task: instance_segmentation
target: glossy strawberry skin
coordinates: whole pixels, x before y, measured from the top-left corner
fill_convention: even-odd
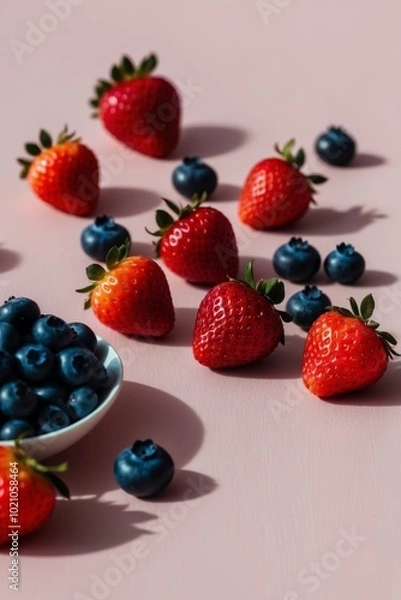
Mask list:
[[[238,213],[241,221],[255,229],[262,230],[274,229],[294,222],[303,217],[312,201],[312,191],[307,179],[301,172],[290,163],[279,158],[270,158],[261,161],[253,167],[247,177],[240,196]]]
[[[55,490],[50,480],[17,460],[13,449],[0,445],[0,545],[10,541],[9,533],[13,531],[15,523],[10,520],[10,506],[14,510],[15,504],[10,504],[10,489],[14,484],[15,480],[11,477],[10,465],[18,462],[18,492],[17,496],[18,508],[17,520],[18,528],[18,536],[22,537],[42,527],[52,514],[56,500]],[[12,516],[16,515],[13,511]]]
[[[167,335],[173,329],[175,318],[174,309],[168,284],[165,274],[156,262],[148,258],[137,256],[133,256],[125,259],[112,269],[106,275],[97,285],[91,295],[91,306],[96,317],[105,325],[125,335],[160,337]]]
[[[312,326],[306,338],[303,356],[302,371],[302,380],[309,391],[322,398],[326,398],[366,388],[376,382],[383,375],[387,368],[389,357],[383,342],[374,330],[356,318],[345,317],[334,311],[329,311],[319,317]]]
[[[28,178],[31,187],[38,197],[55,208],[64,212],[78,216],[85,216],[91,214],[97,206],[99,194],[99,168],[97,158],[89,148],[79,142],[66,142],[42,151],[39,155],[35,157],[29,169]]]
[[[194,330],[192,346],[195,359],[201,364],[210,368],[221,368],[241,366],[254,362],[271,354],[283,337],[284,333],[282,321],[274,306],[260,294],[242,282],[231,281],[222,283],[214,287],[203,299],[198,310]]]
[[[191,283],[204,284],[216,284],[227,280],[227,276],[236,278],[239,263],[237,246],[234,232],[230,222],[221,212],[211,207],[198,207],[187,215],[177,220],[164,234],[160,241],[159,254],[168,268]]]
[[[170,154],[178,144],[180,124],[180,99],[173,85],[164,78],[152,76],[148,76],[116,84],[102,95],[99,106],[99,116],[105,127],[114,137],[130,148],[143,154],[156,158],[163,158]]]

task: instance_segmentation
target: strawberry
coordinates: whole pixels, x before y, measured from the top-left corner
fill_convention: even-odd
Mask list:
[[[141,62],[137,69],[128,56],[123,56],[119,65],[115,65],[110,69],[111,81],[100,79],[95,87],[95,97],[90,101],[90,105],[96,110],[94,117],[99,117],[105,128],[118,140],[130,148],[146,155],[157,158],[161,158],[170,154],[178,144],[180,121],[180,101],[177,91],[171,83],[162,77],[157,77],[151,74],[157,64],[156,56],[152,54]]]
[[[75,136],[75,132],[69,133],[66,126],[59,135],[54,145],[51,137],[44,129],[40,131],[40,145],[33,143],[27,143],[24,148],[33,158],[29,160],[22,158],[16,159],[22,167],[20,178],[27,178],[32,189],[38,197],[55,208],[64,212],[79,216],[89,215],[97,206],[99,194],[99,168],[97,159],[94,153]]]
[[[305,160],[305,154],[302,147],[295,156],[291,153],[296,140],[291,139],[281,150],[276,144],[275,149],[282,158],[268,158],[261,161],[253,167],[247,177],[239,199],[239,217],[241,221],[255,229],[266,230],[277,228],[296,221],[304,215],[313,201],[315,190],[311,184],[323,184],[327,179],[320,175],[313,175],[305,176],[300,170]]]
[[[375,305],[373,296],[369,294],[361,301],[360,308],[354,298],[349,299],[351,310],[344,308],[332,306],[314,322],[306,338],[303,356],[302,371],[302,380],[309,391],[322,398],[326,398],[366,388],[381,378],[387,368],[389,359],[398,355],[392,347],[397,343],[393,336],[386,332],[378,330],[379,324],[371,318]]]
[[[236,367],[254,362],[271,354],[279,342],[284,343],[284,331],[282,321],[290,321],[291,317],[286,313],[277,310],[273,305],[282,301],[285,294],[284,284],[276,278],[262,279],[255,283],[251,261],[246,265],[244,281],[232,280],[218,284],[208,292],[200,304],[196,318],[192,344],[193,354],[196,360],[203,365],[212,368]]]
[[[238,270],[238,251],[234,232],[231,223],[224,214],[212,207],[200,206],[205,197],[200,198],[194,197],[193,201],[184,207],[175,204],[169,200],[162,199],[176,216],[176,220],[167,212],[163,210],[156,210],[156,220],[159,230],[153,233],[147,230],[151,234],[160,237],[156,245],[156,252],[163,260],[169,269],[189,282],[199,284],[216,284],[227,280],[227,276],[236,277]]]
[[[33,532],[42,527],[52,514],[56,503],[56,489],[63,497],[70,498],[68,489],[55,473],[65,471],[67,467],[66,462],[56,467],[48,467],[40,464],[26,453],[20,442],[16,441],[15,447],[0,446],[0,545],[7,542],[11,544],[12,534],[21,537]]]
[[[122,334],[148,337],[161,337],[166,335],[174,328],[175,314],[169,287],[165,274],[158,264],[151,259],[140,256],[128,256],[129,241],[125,245],[111,248],[106,257],[106,264],[107,270],[99,264],[92,264],[86,268],[86,272],[91,284],[75,291],[82,293],[90,292],[84,306],[85,310],[92,306],[93,312],[100,322]]]

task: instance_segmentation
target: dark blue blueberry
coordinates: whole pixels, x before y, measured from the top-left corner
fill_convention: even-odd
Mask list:
[[[305,282],[309,280],[316,274],[320,267],[321,259],[319,252],[306,241],[301,238],[293,237],[287,243],[279,247],[275,252],[273,256],[273,266],[278,275],[283,278],[293,282]]]
[[[69,323],[69,326],[75,334],[70,344],[71,345],[81,344],[89,349],[90,351],[95,352],[97,345],[97,337],[93,330],[87,325],[83,323],[79,322]]]
[[[74,333],[66,322],[62,319],[56,316],[50,314],[43,315],[33,323],[31,333],[33,340],[37,343],[46,346],[52,350],[57,351],[68,345],[68,343],[72,340]]]
[[[50,404],[57,404],[66,401],[69,394],[69,389],[67,388],[57,380],[47,380],[38,385],[33,386],[32,390],[33,389],[38,398],[39,405],[42,406]]]
[[[14,379],[2,385],[0,389],[0,411],[5,417],[14,418],[24,418],[33,415],[36,409],[38,401],[36,394],[34,392],[25,381],[18,379]]]
[[[66,403],[69,410],[73,415],[75,420],[80,420],[93,412],[99,403],[99,398],[95,391],[90,386],[83,386],[75,389],[71,392]]]
[[[293,322],[304,330],[308,330],[312,324],[320,315],[324,313],[327,307],[331,306],[331,301],[328,296],[315,286],[306,286],[303,290],[297,292],[290,297],[286,304],[286,311],[293,317]]]
[[[365,270],[365,261],[361,254],[355,250],[353,246],[349,244],[342,243],[337,246],[335,250],[329,253],[324,262],[324,269],[329,278],[334,281],[343,284],[351,284],[357,281],[363,274]]]
[[[67,413],[63,409],[56,405],[48,405],[43,408],[40,412],[37,419],[38,427],[38,431],[39,435],[57,431],[66,427],[71,424],[71,420]]]
[[[28,333],[29,332],[34,321],[40,317],[40,308],[36,302],[26,297],[10,297],[4,304],[0,306],[0,321],[12,324],[20,334]]]
[[[30,382],[42,381],[48,378],[53,372],[55,361],[55,356],[49,348],[41,344],[30,343],[19,348],[14,355],[18,362],[18,369],[20,376]]]
[[[36,435],[36,431],[34,425],[30,422],[24,419],[12,419],[7,421],[1,426],[0,431],[0,440],[13,440],[20,436],[28,437],[32,437]]]
[[[14,378],[18,376],[18,363],[14,356],[8,352],[0,349],[0,383],[4,382],[11,378]]]
[[[174,473],[174,464],[172,459],[166,450],[152,442],[152,440],[136,441],[131,448],[127,448],[118,455],[114,463],[114,476],[119,486],[126,492],[138,497],[148,497],[157,494],[167,486],[173,477]]]
[[[75,387],[86,385],[92,379],[93,373],[94,358],[96,358],[92,352],[86,348],[74,347],[71,347],[62,349],[57,355],[57,369],[60,380],[66,384]]]
[[[127,229],[121,225],[116,223],[111,216],[102,215],[95,218],[95,221],[84,229],[81,234],[81,245],[85,253],[95,260],[105,261],[108,251],[114,246],[120,246],[124,245],[127,239],[131,243],[130,235]]]
[[[354,139],[339,127],[330,127],[327,132],[320,135],[315,142],[315,149],[319,157],[324,161],[334,166],[344,166],[350,163],[355,154],[356,146]]]
[[[7,322],[0,322],[0,349],[5,350],[9,352],[14,352],[18,348],[21,343],[21,338],[14,326]]]
[[[197,157],[186,157],[180,165],[174,169],[172,176],[172,182],[175,189],[186,198],[192,199],[194,195],[201,197],[204,192],[208,197],[213,193],[217,186],[218,180],[215,170],[205,163],[204,163]]]
[[[108,383],[109,376],[107,370],[105,366],[101,361],[94,357],[93,364],[93,372],[92,377],[88,384],[91,387],[96,391],[100,389]]]

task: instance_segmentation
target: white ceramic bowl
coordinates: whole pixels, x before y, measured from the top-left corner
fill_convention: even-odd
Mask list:
[[[96,354],[106,367],[109,375],[109,380],[106,388],[99,394],[100,400],[98,407],[90,414],[86,417],[58,431],[30,438],[24,440],[23,445],[27,452],[39,461],[54,455],[71,446],[81,439],[95,427],[110,409],[117,397],[121,387],[123,378],[123,368],[121,360],[118,354],[112,346],[104,340],[98,337],[98,345]],[[13,446],[15,441],[0,441],[0,444],[4,446]]]

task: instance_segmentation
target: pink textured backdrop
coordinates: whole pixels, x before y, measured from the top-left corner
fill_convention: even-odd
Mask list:
[[[163,196],[179,199],[170,182],[172,170],[184,154],[198,154],[218,170],[221,186],[212,203],[231,219],[238,238],[242,265],[254,257],[256,276],[270,276],[272,252],[293,233],[305,237],[319,249],[323,257],[341,241],[354,244],[365,256],[368,268],[364,279],[352,289],[328,283],[321,274],[316,281],[336,303],[344,303],[351,293],[358,299],[373,290],[382,327],[401,337],[399,152],[401,87],[399,77],[401,8],[391,1],[245,0],[220,0],[155,2],[114,0],[22,0],[3,4],[0,11],[2,93],[1,132],[0,301],[13,295],[31,295],[44,309],[70,320],[84,320],[118,349],[125,364],[125,381],[120,398],[106,419],[86,439],[56,458],[69,460],[68,482],[74,501],[60,503],[45,529],[20,545],[20,600],[156,599],[177,600],[302,600],[375,599],[399,600],[401,591],[400,366],[395,361],[382,381],[350,403],[323,403],[306,392],[299,377],[304,334],[293,325],[287,325],[287,346],[259,365],[222,374],[211,372],[193,361],[190,345],[195,311],[206,290],[193,287],[166,271],[177,310],[177,327],[168,339],[151,344],[127,339],[98,324],[90,313],[82,312],[82,297],[73,291],[85,283],[84,268],[88,262],[78,243],[81,231],[88,221],[55,212],[34,198],[27,185],[18,180],[15,159],[42,126],[56,133],[67,121],[99,155],[104,178],[100,210],[111,214],[131,230],[134,252],[153,256],[152,244],[143,227],[153,227],[153,214]],[[136,61],[153,50],[160,57],[159,71],[178,85],[184,102],[183,137],[174,157],[161,162],[126,152],[89,117],[87,102],[96,78],[107,76],[108,66],[126,52]],[[288,232],[258,234],[237,220],[237,196],[250,166],[293,135],[308,153],[307,168],[330,177],[318,196],[318,206]],[[158,501],[142,502],[117,490],[110,469],[117,451],[146,435],[168,448],[180,468],[168,494]],[[351,168],[339,170],[320,163],[312,150],[315,136],[331,124],[343,125],[357,138],[360,156]],[[7,579],[10,560],[5,549],[0,556],[0,597],[13,597]],[[300,286],[287,284],[288,296]]]

